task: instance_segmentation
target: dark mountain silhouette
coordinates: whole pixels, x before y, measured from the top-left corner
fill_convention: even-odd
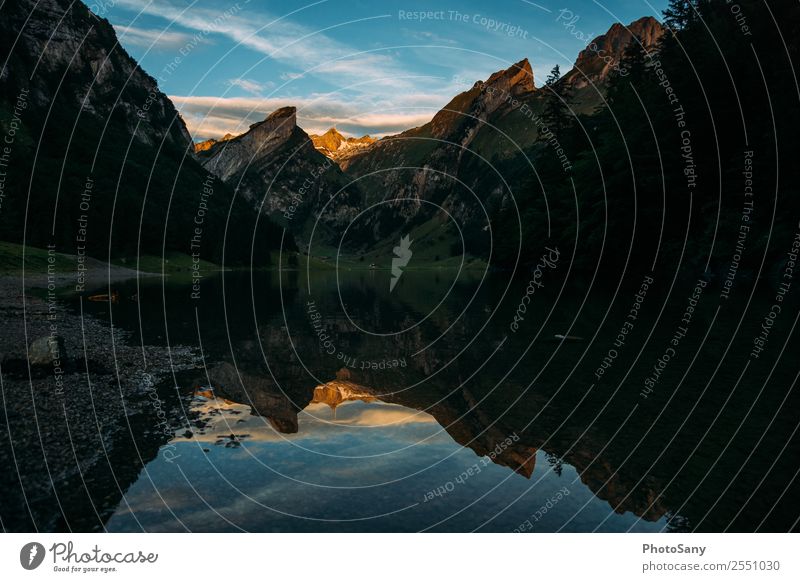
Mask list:
[[[221,262],[229,209],[238,229],[228,230],[228,262],[249,262],[252,237],[265,252],[276,245],[280,232],[265,220],[254,234],[256,214],[248,204],[235,200],[232,190],[203,170],[194,157],[194,146],[184,124],[170,100],[159,89],[156,82],[120,46],[111,23],[92,14],[83,3],[66,0],[23,0],[2,3],[0,23],[0,108],[5,132],[15,132],[8,156],[12,160],[5,183],[0,238],[20,242],[41,246],[54,243],[59,251],[72,254],[81,250],[98,257],[161,253],[163,249],[199,253],[204,258]],[[189,249],[198,213],[203,214],[203,240],[196,249]],[[269,254],[263,253],[255,259],[262,262]]]

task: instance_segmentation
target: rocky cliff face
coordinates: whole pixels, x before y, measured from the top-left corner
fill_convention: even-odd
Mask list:
[[[643,17],[625,26],[620,23],[615,23],[608,32],[595,38],[579,54],[572,70],[564,76],[564,80],[579,89],[594,83],[602,83],[607,80],[610,74],[621,71],[621,59],[626,47],[634,38],[638,38],[645,48],[651,49],[656,45],[664,33],[664,27],[653,17]]]
[[[379,141],[339,162],[346,173],[362,179],[368,202],[377,203],[377,197],[370,198],[370,192],[380,192],[380,199],[389,201],[365,221],[361,236],[378,238],[389,236],[390,224],[407,230],[428,219],[444,223],[453,220],[459,224],[472,254],[479,254],[490,246],[486,234],[490,221],[486,215],[510,206],[512,189],[520,187],[521,172],[528,163],[523,154],[534,160],[544,146],[540,138],[546,124],[542,118],[546,92],[536,88],[530,63],[524,60],[495,73],[455,97],[425,125]],[[570,84],[574,91],[573,107],[576,113],[590,114],[601,101],[606,82],[619,64],[627,45],[635,35],[648,47],[654,46],[663,33],[663,28],[654,18],[646,17],[625,26],[615,23],[606,34],[596,38],[579,56],[574,67],[560,82]]]
[[[254,161],[268,156],[279,147],[285,144],[297,129],[296,122],[296,107],[284,107],[273,112],[263,121],[251,125],[249,131],[237,137],[211,145],[206,151],[202,163],[204,167],[226,181]]]
[[[505,70],[499,71],[490,76],[486,81],[479,84],[482,90],[481,99],[486,115],[492,114],[502,106],[515,98],[523,98],[535,90],[534,77],[530,63],[526,58]]]
[[[247,133],[212,144],[206,149],[197,152],[203,166],[238,191],[240,196],[297,235],[301,246],[308,245],[308,232],[316,225],[317,241],[333,238],[347,226],[360,207],[360,196],[355,187],[348,187],[346,179],[334,161],[319,152],[308,135],[296,125],[296,108],[284,107],[273,112],[263,121],[252,125]]]
[[[12,165],[5,189],[4,220],[0,222],[0,239],[18,242],[25,231],[27,244],[38,246],[55,243],[60,252],[101,257],[113,256],[132,257],[139,253],[160,255],[164,250],[199,253],[205,259],[220,262],[224,238],[228,263],[249,255],[251,231],[257,216],[252,207],[233,202],[233,192],[199,165],[194,156],[194,146],[181,117],[153,79],[121,47],[109,22],[92,14],[83,2],[68,0],[17,0],[0,4],[0,53],[4,64],[0,72],[0,126],[14,114],[15,134]],[[190,249],[202,192],[214,191],[204,209],[203,242],[200,248]],[[225,222],[230,219],[240,226],[237,232],[225,235]],[[264,238],[274,236],[270,226],[264,224]],[[275,243],[262,240],[261,248],[266,250]],[[78,220],[86,226],[78,233]],[[27,206],[40,211],[27,213]]]
[[[366,245],[370,239],[392,238],[392,229],[407,229],[430,220],[437,220],[443,225],[455,220],[469,240],[476,241],[488,226],[484,207],[500,203],[504,195],[503,187],[494,192],[479,185],[486,173],[486,166],[478,173],[468,169],[482,158],[487,161],[505,148],[514,148],[507,138],[507,126],[511,126],[529,146],[535,139],[536,129],[530,114],[538,107],[539,93],[535,86],[531,66],[526,58],[506,69],[496,72],[484,81],[477,81],[467,90],[456,96],[425,125],[382,140],[340,162],[346,173],[362,180],[368,203],[382,202],[379,207],[364,218],[362,228],[354,230],[354,237],[361,237]],[[455,225],[449,225],[452,235],[456,233]]]
[[[104,119],[112,114],[126,120],[128,130],[144,143],[157,146],[164,142],[183,149],[190,148],[192,143],[184,123],[171,102],[158,88],[156,81],[141,69],[118,43],[115,32],[108,21],[92,14],[83,3],[64,0],[17,0],[3,3],[0,21],[0,52],[10,58],[0,74],[4,94],[9,97],[23,88],[30,88],[30,107],[44,111],[56,100],[63,104],[69,103],[82,113]]]
[[[532,96],[535,90],[534,79],[531,65],[526,58],[506,69],[496,72],[485,81],[476,81],[471,89],[458,95],[440,111],[436,114],[430,123],[430,133],[434,138],[447,140],[458,139],[462,146],[466,146],[480,128],[493,114],[507,107],[515,101],[523,101]]]

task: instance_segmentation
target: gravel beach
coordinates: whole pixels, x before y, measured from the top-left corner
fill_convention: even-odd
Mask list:
[[[0,339],[0,395],[3,414],[0,418],[0,462],[5,469],[0,480],[3,487],[3,515],[15,514],[15,524],[27,524],[22,530],[44,529],[51,531],[102,529],[103,515],[141,470],[182,422],[179,392],[172,375],[200,366],[196,349],[185,346],[143,346],[129,333],[67,307],[47,289],[74,288],[74,275],[59,273],[35,273],[25,277],[0,275],[0,317],[4,327]],[[96,262],[86,274],[86,289],[108,288],[108,284],[137,276],[137,271]],[[95,518],[85,522],[86,507]],[[97,498],[104,500],[104,509],[95,506]]]

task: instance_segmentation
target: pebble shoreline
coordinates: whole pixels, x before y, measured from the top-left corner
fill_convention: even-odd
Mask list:
[[[165,434],[158,435],[156,412],[148,392],[155,385],[174,384],[173,375],[201,366],[198,351],[190,346],[152,346],[139,344],[131,334],[89,315],[77,313],[61,304],[49,305],[40,291],[49,284],[46,276],[37,275],[24,278],[13,276],[0,276],[0,319],[4,327],[0,339],[0,462],[6,470],[0,480],[7,497],[2,503],[18,512],[21,518],[29,516],[39,529],[63,529],[64,524],[39,522],[47,510],[37,511],[37,504],[52,507],[53,496],[60,507],[65,505],[59,485],[83,481],[86,475],[105,465],[111,466],[110,457],[121,442],[134,443],[140,438],[167,440]],[[63,340],[60,366],[62,374],[52,365],[29,366],[29,350],[32,343],[55,332]],[[93,274],[90,280],[97,287],[135,276],[136,271],[113,267]],[[59,287],[74,285],[70,276],[59,274],[55,278]]]

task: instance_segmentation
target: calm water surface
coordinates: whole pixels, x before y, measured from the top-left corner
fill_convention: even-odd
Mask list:
[[[84,302],[84,309],[154,344],[202,347],[204,367],[180,374],[158,389],[164,404],[172,407],[170,438],[164,438],[120,498],[108,498],[106,528],[112,531],[637,531],[789,529],[796,518],[794,467],[797,398],[788,390],[794,373],[789,365],[755,361],[743,371],[742,360],[758,327],[757,318],[719,317],[716,293],[706,294],[676,352],[645,399],[642,388],[673,337],[693,282],[650,290],[623,345],[614,343],[639,290],[638,283],[616,290],[571,283],[568,292],[556,278],[537,291],[514,332],[511,326],[526,284],[474,271],[409,271],[390,293],[388,271],[232,273],[204,280],[197,299],[189,282],[144,280],[118,286],[121,297],[139,296],[113,305]],[[770,300],[756,297],[747,311],[760,316]],[[775,330],[775,349],[787,342],[788,327]]]

